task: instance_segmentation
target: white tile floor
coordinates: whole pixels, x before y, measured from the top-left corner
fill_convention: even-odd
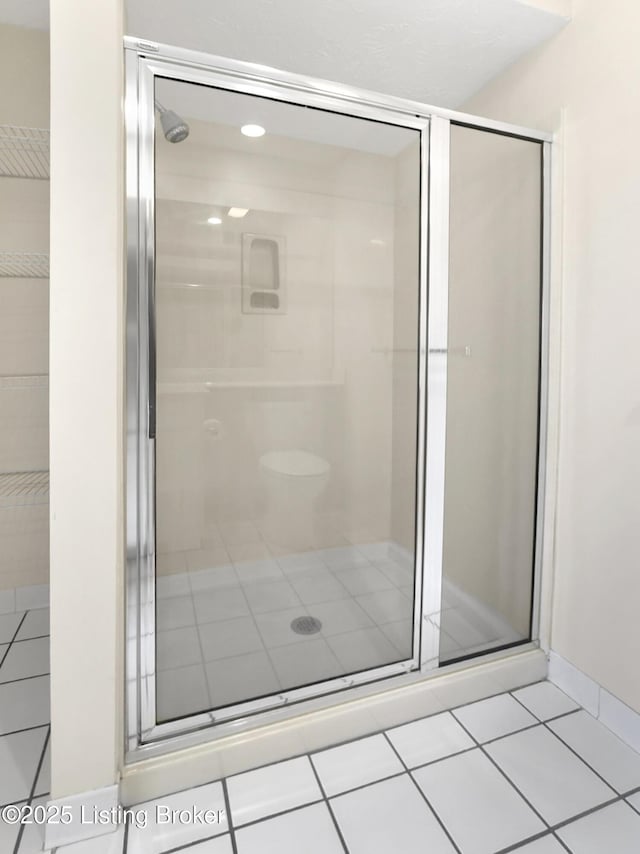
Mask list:
[[[47,608],[0,616],[0,705],[0,807],[11,804],[35,806],[46,803],[50,788],[49,739],[49,612]],[[5,854],[34,854],[41,851],[43,845],[42,828],[34,825],[23,827],[6,824],[0,818],[0,853]]]
[[[179,850],[189,854],[365,854],[425,854],[495,854],[516,851],[520,854],[637,854],[640,850],[640,757],[549,682],[542,683],[442,712],[328,749],[253,770],[135,807],[154,813],[156,802],[173,809],[201,808],[214,811],[218,819],[210,825],[150,824],[144,829],[131,826],[117,833],[58,849],[56,854],[162,854]],[[1,695],[13,685],[25,688],[47,678],[27,675],[16,682],[0,684],[0,721],[10,721],[29,708],[31,716],[17,732],[4,728],[0,737],[0,803],[43,803],[48,789],[48,727],[29,703],[30,694]],[[38,828],[27,828],[19,839],[17,829],[0,823],[0,854],[35,854],[43,843]],[[15,625],[9,644],[18,644],[23,621]],[[27,623],[44,627],[44,615],[33,615]]]
[[[257,526],[247,522],[221,526],[213,540],[214,548],[158,555],[158,708],[161,721],[202,711],[405,659],[411,657],[413,586],[410,559],[388,542],[333,547],[297,554],[285,554],[262,539]],[[442,624],[441,645],[443,660],[521,639],[514,632],[445,584],[442,611],[426,620],[425,631]],[[290,626],[295,617],[311,615],[321,621],[321,630],[315,635],[297,635]]]

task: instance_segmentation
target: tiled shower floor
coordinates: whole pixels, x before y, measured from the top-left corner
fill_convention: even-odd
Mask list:
[[[186,854],[481,854],[564,854],[636,854],[640,849],[640,756],[548,681],[452,709],[331,748],[259,768],[131,808],[134,815],[147,815],[147,827],[122,826],[116,833],[57,849],[59,854],[162,854],[180,851]],[[30,790],[34,800],[40,789],[37,760],[21,763],[25,773],[3,775],[3,797],[16,802]],[[153,819],[157,805],[174,810],[211,810],[216,823],[159,825]],[[33,854],[38,848],[38,830],[26,832],[15,854]],[[13,841],[0,822],[0,851],[13,854]]]
[[[254,530],[253,542],[220,544],[214,549],[158,555],[157,611],[158,651],[158,712],[163,720],[248,699],[247,686],[251,686],[255,696],[269,694],[410,657],[413,571],[388,543],[330,548],[307,553],[282,555],[271,549]],[[517,635],[489,618],[448,586],[443,594],[443,612],[426,617],[423,630],[435,632],[441,620],[440,656],[448,658],[518,639]],[[323,624],[320,632],[312,636],[295,634],[290,625],[296,617],[314,616]]]

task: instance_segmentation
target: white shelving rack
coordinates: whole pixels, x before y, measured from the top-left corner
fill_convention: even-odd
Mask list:
[[[49,472],[44,470],[0,471],[0,522],[3,530],[24,530],[24,544],[10,543],[9,548],[12,556],[2,563],[17,559],[19,564],[38,562],[47,551],[48,530],[46,505],[49,499]],[[0,124],[0,178],[46,181],[50,178],[50,133],[49,129]],[[0,251],[0,279],[49,279],[49,254],[37,251]],[[48,375],[20,376],[1,375],[0,380],[0,393],[15,394],[40,394],[48,385]]]

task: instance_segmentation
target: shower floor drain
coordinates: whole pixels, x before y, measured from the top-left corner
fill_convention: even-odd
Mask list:
[[[302,616],[294,619],[291,623],[291,629],[296,633],[303,635],[309,635],[317,633],[321,630],[322,624],[320,620],[311,616]]]

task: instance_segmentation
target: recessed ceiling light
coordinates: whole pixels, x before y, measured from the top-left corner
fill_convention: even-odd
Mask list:
[[[216,216],[213,216],[208,218],[207,223],[211,225],[218,225],[222,223],[222,219],[221,218]]]
[[[231,207],[228,212],[228,216],[235,218],[242,218],[247,214],[249,209],[247,209],[236,207]]]
[[[246,136],[251,137],[260,137],[265,134],[265,130],[262,126],[255,124],[247,124],[241,127],[241,133]]]

